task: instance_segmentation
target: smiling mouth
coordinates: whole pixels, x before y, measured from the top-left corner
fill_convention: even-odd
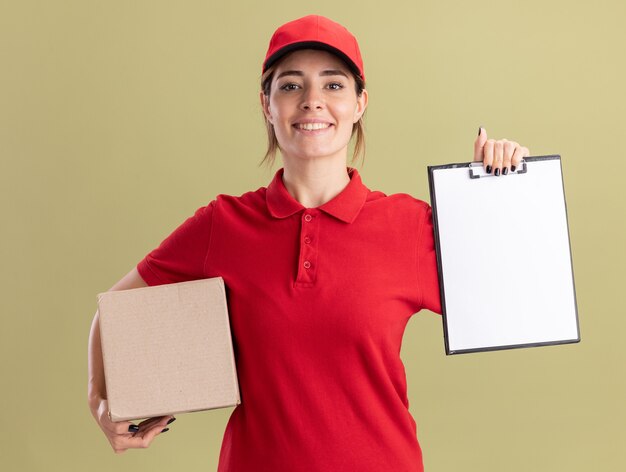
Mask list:
[[[331,124],[327,123],[298,123],[293,125],[295,128],[305,130],[316,130],[325,129],[331,126]]]

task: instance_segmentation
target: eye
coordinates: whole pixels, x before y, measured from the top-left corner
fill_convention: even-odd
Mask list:
[[[345,87],[342,84],[338,82],[333,82],[328,85],[328,87],[332,90],[339,90]]]
[[[295,90],[299,85],[295,83],[286,83],[279,87],[281,91],[282,90],[288,91],[292,90]]]

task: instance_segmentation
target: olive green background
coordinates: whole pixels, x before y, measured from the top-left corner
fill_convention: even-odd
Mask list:
[[[623,448],[626,413],[624,286],[625,251],[624,192],[626,181],[623,146],[625,122],[624,2],[518,1],[361,1],[273,2],[57,1],[0,1],[0,208],[2,216],[0,338],[1,375],[0,468],[8,471],[215,470],[224,428],[231,409],[180,415],[169,432],[157,438],[150,448],[115,455],[91,416],[87,404],[87,339],[98,293],[108,289],[196,209],[222,193],[236,195],[267,185],[281,162],[270,169],[258,167],[266,145],[258,99],[260,68],[271,33],[283,22],[311,13],[324,14],[347,26],[360,39],[371,102],[366,116],[367,154],[361,173],[368,188],[428,199],[427,165],[471,160],[477,127],[484,126],[490,137],[513,139],[530,148],[532,155],[562,154],[582,340],[579,344],[445,357],[440,316],[421,312],[408,323],[401,354],[406,367],[411,412],[415,418],[428,472],[626,470]],[[507,281],[494,281],[494,291]]]

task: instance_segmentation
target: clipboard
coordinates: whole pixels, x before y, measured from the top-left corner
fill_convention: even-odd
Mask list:
[[[580,342],[580,334],[561,160],[559,155],[526,157],[515,172],[501,177],[486,173],[481,162],[429,166],[428,171],[443,318],[446,355]]]

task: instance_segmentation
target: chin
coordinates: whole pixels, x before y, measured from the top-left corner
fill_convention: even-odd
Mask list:
[[[307,153],[305,154],[301,154],[297,156],[298,158],[306,160],[331,160],[337,156],[330,153]]]
[[[344,159],[347,154],[347,147],[343,149],[335,148],[330,149],[324,148],[308,149],[306,150],[298,149],[288,153],[289,155],[297,158],[310,160],[315,159],[327,159],[331,160],[342,156]]]

